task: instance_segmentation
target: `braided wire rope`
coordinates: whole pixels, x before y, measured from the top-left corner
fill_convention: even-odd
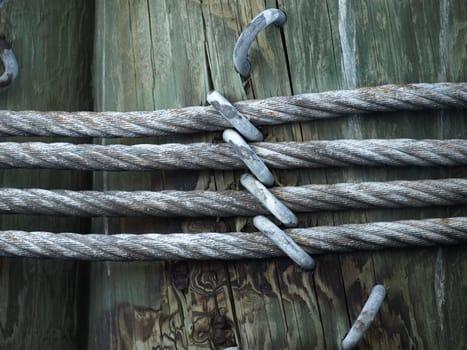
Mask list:
[[[4,231],[0,233],[0,255],[12,256],[71,258],[93,260],[200,259],[230,259],[280,256],[282,251],[264,236],[252,233],[207,234],[83,235],[70,233],[56,234],[41,232]],[[0,213],[95,216],[148,215],[177,216],[225,216],[266,214],[249,194],[242,191],[187,191],[137,192],[114,191],[109,192],[24,189],[0,189]],[[35,167],[98,170],[201,169],[240,169],[243,165],[226,145],[193,144],[189,145],[115,145],[109,146],[10,142],[0,144],[0,167]],[[316,118],[327,118],[343,114],[402,109],[445,108],[465,108],[467,100],[466,84],[460,83],[454,92],[449,90],[453,84],[414,84],[407,87],[391,86],[285,97],[239,103],[235,106],[260,126]],[[466,160],[466,142],[462,140],[340,140],[302,143],[257,143],[252,146],[269,166],[277,168],[364,165],[463,165]],[[115,113],[94,113],[80,112],[73,114],[57,112],[1,112],[0,135],[133,136],[144,136],[223,129],[226,125],[222,118],[205,129],[187,125],[196,119],[219,117],[208,107],[192,107],[174,111]],[[294,211],[302,212],[351,208],[389,207],[463,204],[467,202],[467,180],[461,179],[302,186],[276,188],[271,191]],[[428,220],[287,230],[292,238],[312,253],[413,245],[454,244],[466,241],[467,218],[453,218],[446,221]],[[171,116],[188,118],[181,128],[175,123],[168,127],[161,127]],[[125,120],[129,116],[152,122],[150,132],[144,125]],[[111,130],[98,118],[119,118],[120,127],[113,121]],[[76,119],[83,117],[85,123],[98,126],[85,129]],[[22,122],[35,127],[35,132],[19,126]],[[269,122],[260,119],[263,112],[269,112]],[[16,121],[5,128],[10,116]],[[65,116],[71,119],[59,125]],[[369,105],[368,95],[376,105]],[[330,106],[335,99],[340,106]],[[69,128],[78,124],[77,132]],[[88,117],[97,117],[91,124]]]
[[[144,191],[107,191],[103,192],[88,191],[1,188],[0,193],[0,213],[10,213],[79,216],[186,216],[190,217],[209,216],[227,217],[232,216],[251,216],[268,213],[251,194],[245,191],[162,191],[158,192]],[[310,212],[324,210],[336,210],[354,208],[373,208],[384,207],[389,208],[404,207],[447,206],[467,203],[467,179],[445,179],[437,180],[347,183],[328,185],[289,186],[270,188],[273,194],[294,212]]]
[[[417,84],[396,85],[394,84],[363,88],[267,98],[262,100],[241,101],[233,105],[256,125],[275,125],[293,122],[302,122],[317,119],[331,118],[351,114],[405,110],[439,109],[454,108],[462,109],[467,107],[467,83],[421,83]],[[135,137],[190,133],[223,130],[231,125],[211,107],[186,107],[188,108],[142,112],[84,112],[0,111],[0,136],[61,136],[84,137]]]
[[[227,170],[245,168],[244,164],[237,156],[234,150],[227,144],[196,143],[192,144],[165,144],[161,145],[143,144],[130,146],[117,144],[105,146],[90,144],[51,143],[33,142],[21,143],[3,142],[0,146],[0,168],[43,168],[89,170],[161,170],[184,169],[198,170],[205,169]],[[405,166],[409,165],[424,166],[458,166],[467,164],[467,140],[456,139],[448,140],[376,139],[372,140],[349,140],[271,143],[263,142],[250,144],[252,148],[268,167],[279,169],[328,167],[333,166]]]
[[[223,259],[227,260],[249,258],[267,258],[285,255],[274,243],[260,233],[247,233],[241,232],[188,234],[184,233],[168,234],[117,234],[113,235],[64,233],[9,231],[0,231],[0,255],[5,256],[94,260],[136,260]],[[333,252],[347,252],[357,250],[374,250],[388,248],[400,248],[414,246],[451,245],[467,242],[467,217],[453,217],[453,218],[381,222],[366,224],[353,224],[334,226],[321,226],[310,228],[298,228],[285,230],[289,235],[308,252],[314,254]]]

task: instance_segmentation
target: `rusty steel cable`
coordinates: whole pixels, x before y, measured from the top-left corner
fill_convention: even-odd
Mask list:
[[[226,217],[235,216],[251,216],[269,213],[252,195],[245,191],[228,190],[222,191],[162,191],[158,192],[146,191],[107,191],[103,192],[89,191],[0,188],[0,213],[5,213],[80,216],[88,217],[93,216],[185,216],[189,217],[212,216]],[[324,185],[289,186],[270,188],[271,192],[290,209],[295,212],[311,212],[323,210],[337,210],[353,208],[381,208],[444,206],[467,204],[467,179],[443,179],[438,180],[344,183]]]
[[[113,235],[39,232],[9,231],[0,231],[0,256],[94,260],[168,260],[191,259],[201,260],[214,259],[270,258],[285,255],[271,240],[259,233],[248,233],[240,232],[187,234],[183,233],[167,234],[117,234]],[[320,226],[309,228],[296,228],[286,230],[287,234],[310,254],[317,254],[335,252],[346,252],[358,250],[375,250],[389,248],[400,248],[416,246],[449,245],[467,243],[467,217],[453,217],[453,218],[381,222],[365,224],[353,224],[334,226]]]
[[[318,119],[331,118],[350,114],[404,110],[442,109],[451,108],[462,109],[467,107],[467,83],[419,83],[421,84],[390,85],[335,91],[268,98],[263,100],[242,101],[233,105],[256,125],[275,125],[293,122],[302,122]],[[224,130],[230,126],[228,121],[211,107],[189,107],[178,109],[140,112],[84,112],[0,111],[0,136],[61,136],[84,137],[137,137]]]
[[[118,144],[107,145],[29,142],[25,143],[3,142],[0,146],[0,168],[41,168],[91,170],[161,170],[184,169],[196,170],[209,169],[221,170],[244,169],[244,164],[236,155],[235,151],[227,144],[196,143],[190,144],[165,144],[161,145],[143,144],[130,146]],[[458,166],[467,164],[467,140],[455,139],[448,140],[372,139],[367,140],[348,140],[270,143],[262,142],[250,144],[253,150],[269,167],[279,169],[362,166]]]

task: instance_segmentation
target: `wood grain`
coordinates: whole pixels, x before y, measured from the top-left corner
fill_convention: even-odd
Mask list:
[[[12,41],[12,46],[20,65],[19,77],[8,90],[0,92],[0,108],[15,110],[37,109],[42,110],[90,110],[92,98],[90,82],[91,46],[93,14],[93,5],[91,1],[18,1],[10,1],[0,13],[0,32]],[[85,265],[74,262],[4,258],[0,260],[0,349],[31,349],[35,348],[58,349],[77,349],[82,347],[81,332],[86,332],[86,308]],[[2,186],[25,188],[29,187],[91,189],[90,173],[70,171],[28,170],[1,170],[0,175]],[[1,215],[0,220],[1,229],[48,230],[53,232],[68,231],[89,232],[89,221],[69,218],[10,215]],[[30,141],[33,139],[3,138],[1,141]],[[77,140],[55,139],[44,140],[57,142],[62,141],[72,142]]]
[[[97,2],[94,64],[95,110],[142,110],[205,104],[207,90],[216,89],[232,101],[390,83],[465,81],[466,48],[464,44],[466,14],[465,5],[459,0],[397,2],[392,0],[354,2],[342,0],[325,1],[185,1],[131,2],[121,0],[110,2]],[[89,348],[194,349],[218,349],[237,344],[244,349],[336,349],[375,283],[383,283],[388,289],[387,299],[374,325],[361,344],[360,349],[411,348],[463,348],[467,343],[464,315],[467,310],[465,277],[467,265],[464,247],[451,247],[319,256],[315,273],[303,271],[286,259],[224,263],[92,263],[90,283]],[[380,114],[263,128],[267,141],[300,141],[348,138],[465,138],[467,134],[463,111]],[[217,190],[238,188],[241,173],[228,171],[95,173],[94,189],[196,189]],[[274,171],[276,183],[282,185],[454,177],[466,177],[466,169],[416,168],[355,168],[344,169]],[[245,218],[208,220],[175,219],[123,219],[96,220],[93,230],[110,232],[191,232],[237,230],[253,230],[251,222]],[[358,210],[300,215],[300,226],[326,225],[466,214],[466,207],[399,210]],[[249,20],[262,10],[277,5],[287,13],[287,22],[282,30],[273,27],[260,34],[250,50],[252,77],[244,83],[233,69],[232,52],[236,39]],[[220,133],[179,137],[175,136],[140,140],[115,140],[111,142],[221,142]]]
[[[91,303],[88,347],[97,349],[116,348],[168,349],[209,348],[224,344],[235,344],[227,274],[224,264],[161,263],[127,264],[96,263],[91,265]],[[96,110],[148,110],[204,104],[210,88],[201,3],[185,1],[175,2],[169,0],[148,3],[120,1],[97,3],[97,23],[94,78],[96,89]],[[210,172],[199,173],[186,171],[140,172],[95,174],[95,187],[105,189],[148,189],[155,190],[170,189],[187,190],[205,187]],[[122,219],[95,221],[94,230],[106,230],[110,232],[181,232],[188,230],[205,229],[216,223],[177,219]],[[202,136],[155,138],[143,141],[158,143],[172,142],[211,141],[213,136]],[[107,332],[101,333],[101,320],[105,320]],[[151,284],[150,289],[140,285],[146,282]],[[134,281],[129,289],[129,278]],[[132,140],[135,144],[141,140]]]
[[[390,1],[366,3],[362,6],[348,2],[338,2],[334,8],[331,4],[328,11],[332,33],[339,33],[338,44],[333,51],[337,61],[334,66],[342,67],[342,86],[346,87],[372,85],[390,81],[401,83],[419,81],[435,81],[440,78],[433,73],[442,68],[435,54],[439,49],[433,46],[433,37],[437,38],[440,28],[428,27],[428,21],[421,22],[405,7]],[[441,349],[450,346],[442,341],[443,335],[439,330],[443,322],[438,319],[439,323],[429,322],[439,310],[435,308],[436,289],[445,285],[431,289],[436,279],[435,267],[441,259],[431,251],[421,250],[417,253],[403,251],[372,254],[359,253],[341,256],[342,274],[350,319],[355,319],[374,282],[384,283],[388,288],[388,305],[401,313],[405,310],[411,310],[403,320],[386,319],[380,327],[374,326],[361,348],[404,348],[414,345],[418,348],[438,343]],[[424,124],[420,119],[420,114],[397,114],[376,119],[355,117],[335,124],[319,123],[320,138],[368,138],[373,137],[392,138],[396,137],[435,138],[465,136],[465,126],[457,113],[446,113],[442,123],[437,113],[429,113],[430,121]],[[448,172],[437,169],[409,169],[397,171],[393,169],[353,169],[338,176],[335,172],[326,176],[327,181],[337,181],[388,180],[396,178],[433,178],[449,176]],[[333,223],[385,220],[408,217],[432,217],[448,215],[443,208],[422,211],[388,211],[352,212],[334,215]],[[399,299],[391,299],[391,288],[397,287],[402,295]],[[451,129],[446,123],[459,123],[460,129]],[[423,13],[429,18],[428,12],[435,13],[434,4]],[[414,40],[418,41],[416,54],[412,53]],[[400,287],[406,279],[413,280],[412,284]],[[382,275],[381,271],[391,271],[390,275]],[[410,294],[415,287],[421,293]],[[387,340],[388,334],[394,334],[394,338]],[[454,81],[465,77],[452,77]],[[407,270],[410,266],[411,272],[408,277]],[[305,91],[313,88],[309,84]],[[417,38],[410,38],[416,32]],[[439,134],[440,126],[444,134]],[[327,57],[333,57],[329,51]],[[296,93],[298,84],[294,84]],[[463,254],[461,247],[458,254]],[[372,38],[367,40],[371,32]],[[400,67],[408,67],[407,71]],[[413,322],[412,316],[418,321]],[[291,68],[294,62],[291,58]],[[382,263],[381,257],[386,257]],[[302,28],[302,32],[309,31]]]

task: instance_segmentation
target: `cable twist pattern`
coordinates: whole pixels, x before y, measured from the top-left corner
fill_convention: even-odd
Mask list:
[[[64,233],[9,231],[2,231],[0,235],[0,255],[5,256],[93,260],[134,260],[223,259],[227,260],[249,258],[267,258],[280,256],[284,254],[274,243],[260,233],[245,233],[241,232],[223,233],[179,234],[117,234],[113,235]],[[458,244],[467,242],[467,217],[455,217],[443,219],[415,220],[332,226],[321,226],[310,228],[300,228],[285,230],[289,235],[307,251],[314,254],[333,252],[347,252],[357,250],[374,250],[388,248]]]
[[[403,85],[387,85],[354,89],[268,98],[263,100],[243,101],[233,105],[256,125],[275,125],[293,122],[302,122],[318,119],[332,118],[348,114],[353,114],[402,110],[442,109],[451,108],[463,109],[467,107],[467,83],[436,83],[430,84],[420,83]],[[80,112],[0,111],[0,136],[60,136],[83,137],[134,137],[192,133],[225,130],[230,124],[211,107],[188,107],[186,108],[145,112]]]
[[[104,192],[86,191],[2,188],[0,192],[0,213],[10,213],[79,216],[186,216],[190,217],[209,216],[227,217],[232,216],[251,216],[268,213],[253,196],[244,191],[163,191],[159,192],[141,191],[108,191]],[[342,183],[331,185],[317,185],[276,187],[271,189],[272,193],[294,212],[311,212],[323,210],[337,210],[353,208],[393,208],[400,207],[447,206],[467,203],[467,179],[444,179],[439,180],[377,182],[355,183]]]
[[[4,142],[0,144],[0,168],[43,168],[89,170],[162,170],[185,169],[197,170],[208,169],[225,170],[246,168],[231,148],[225,144],[198,143],[190,144],[165,144],[161,145],[143,144],[130,146],[117,144],[107,146],[88,144],[50,143],[33,142],[25,143]],[[263,142],[251,144],[252,149],[269,167],[278,169],[327,167],[332,166],[405,166],[409,165],[424,166],[458,166],[467,164],[467,140],[412,140],[408,139],[376,140],[349,140],[269,143]]]

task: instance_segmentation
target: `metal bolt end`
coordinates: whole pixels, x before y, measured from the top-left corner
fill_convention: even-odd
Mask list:
[[[284,12],[276,8],[272,8],[263,11],[254,18],[242,32],[239,37],[234,48],[233,55],[233,59],[235,70],[245,79],[249,77],[251,67],[248,58],[248,52],[252,43],[260,32],[273,23],[277,26],[282,26],[286,20],[286,16]]]
[[[19,68],[17,60],[15,55],[10,45],[4,38],[0,38],[0,58],[2,62],[4,67],[4,71],[0,77],[0,90],[8,87],[14,82],[17,77],[19,72]]]
[[[273,242],[298,265],[305,269],[310,270],[315,269],[315,263],[314,259],[290,237],[270,220],[263,216],[256,216],[253,220],[254,226]]]
[[[212,105],[235,129],[249,141],[254,141],[258,142],[263,140],[263,136],[261,132],[243,115],[222,95],[218,92],[214,90],[209,93],[207,97],[208,103]]]
[[[0,3],[0,10],[2,10],[4,6],[8,3],[8,0],[1,0]]]
[[[298,224],[298,220],[294,213],[288,208],[267,189],[262,183],[257,180],[252,176],[248,174],[243,174],[240,179],[241,184],[246,188],[248,192],[258,199],[261,204],[271,212],[271,214],[287,227],[293,227]]]
[[[267,186],[273,185],[274,181],[274,177],[268,168],[264,163],[257,155],[253,150],[237,132],[231,129],[228,129],[223,132],[223,140],[231,146],[240,160],[242,160],[244,163],[257,179]]]
[[[345,337],[342,341],[342,350],[350,350],[355,348],[361,340],[369,328],[372,323],[384,300],[386,295],[386,288],[382,285],[378,284],[373,287],[371,292],[359,315],[349,331]]]

